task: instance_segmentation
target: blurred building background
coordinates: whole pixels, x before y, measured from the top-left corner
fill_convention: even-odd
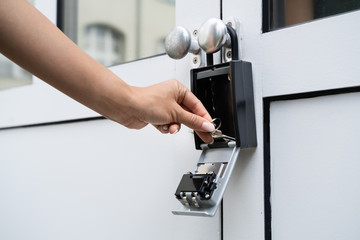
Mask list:
[[[14,63],[1,54],[0,55],[0,90],[29,84],[33,83],[32,82],[32,76],[31,74]],[[33,5],[34,5],[35,1],[36,0],[26,0]]]
[[[100,63],[106,66],[110,66],[151,56],[164,53],[164,39],[167,34],[175,24],[175,0],[64,0],[58,0],[57,24],[59,28],[84,50],[88,54]],[[31,84],[32,80],[31,74],[19,67],[0,54],[0,90],[28,84]],[[30,3],[34,4],[35,0],[31,0]]]

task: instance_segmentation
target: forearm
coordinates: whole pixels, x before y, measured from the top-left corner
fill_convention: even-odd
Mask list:
[[[40,13],[24,0],[0,0],[0,51],[12,60],[38,77],[71,97],[93,109],[103,114],[102,110],[104,103],[104,97],[109,95],[107,90],[117,88],[118,94],[126,99],[129,92],[129,86],[110,71],[94,60],[85,53],[69,39],[54,25]]]
[[[0,0],[0,52],[33,74],[74,99],[103,115],[127,127],[139,129],[150,123],[154,125],[162,132],[175,132],[180,129],[180,122],[198,131],[200,137],[209,143],[212,139],[208,132],[214,131],[214,126],[210,123],[211,117],[201,103],[189,90],[176,80],[164,82],[145,88],[131,87],[105,67],[98,63],[84,52],[68,38],[44,16],[24,0]],[[168,131],[163,131],[163,126],[169,126]]]

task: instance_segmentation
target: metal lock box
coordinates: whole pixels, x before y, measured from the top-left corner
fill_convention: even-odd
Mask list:
[[[184,215],[207,216],[214,216],[224,193],[239,154],[241,148],[257,147],[254,102],[252,76],[252,68],[251,63],[238,60],[234,60],[227,63],[210,66],[191,70],[191,83],[192,91],[201,101],[211,116],[221,119],[221,130],[223,134],[233,137],[236,141],[231,141],[221,138],[214,139],[214,143],[210,144],[206,144],[195,134],[195,148],[203,151],[198,162],[194,173],[190,173],[184,174],[175,193],[176,197],[183,205],[181,209],[173,212],[175,214]]]
[[[211,116],[221,119],[222,123],[221,129],[222,133],[235,138],[237,147],[243,148],[256,147],[257,143],[256,136],[254,101],[253,91],[252,68],[251,63],[239,60],[232,60],[231,62],[191,70],[191,83],[192,91],[199,99],[203,104]],[[226,145],[225,141],[220,139],[215,141],[209,148],[220,147]],[[202,140],[195,134],[195,143],[196,149],[201,149],[200,145],[203,144]]]

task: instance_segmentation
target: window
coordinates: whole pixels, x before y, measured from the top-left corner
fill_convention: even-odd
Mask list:
[[[105,0],[101,1],[95,0],[58,0],[58,26],[76,43],[91,56],[103,65],[108,66],[143,58],[164,53],[163,42],[159,43],[159,39],[163,40],[169,31],[174,27],[175,21],[175,1],[161,0]]]
[[[0,90],[6,89],[10,88],[24,85],[33,83],[32,82],[32,75],[28,72],[17,65],[8,59],[4,56],[0,54]]]
[[[360,9],[360,0],[263,0],[263,31],[265,32],[275,30],[283,27],[301,23],[320,18],[355,10]]]
[[[28,72],[17,65],[7,58],[1,54],[0,55],[0,90],[2,90],[7,89],[19,86],[31,84],[32,82],[32,75]],[[30,1],[31,0],[27,1],[33,5],[34,5],[35,1],[34,0]]]
[[[109,26],[97,24],[92,24],[85,27],[84,41],[87,41],[84,45],[84,51],[88,53],[92,57],[100,63],[106,66],[117,64],[123,62],[124,52],[125,48],[124,43],[124,37],[122,33],[113,28]]]

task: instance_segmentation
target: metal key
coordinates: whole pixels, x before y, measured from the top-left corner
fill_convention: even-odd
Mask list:
[[[222,134],[222,131],[218,129],[216,129],[216,130],[211,133],[211,134],[214,139],[218,139],[221,138],[227,141],[233,141],[237,140],[233,137]]]
[[[221,126],[222,122],[220,118],[215,118],[210,122],[214,123],[216,128],[215,129],[211,134],[214,139],[219,139],[221,138],[225,140],[226,141],[236,141],[234,137],[228,136],[221,133],[223,132],[219,129]]]

